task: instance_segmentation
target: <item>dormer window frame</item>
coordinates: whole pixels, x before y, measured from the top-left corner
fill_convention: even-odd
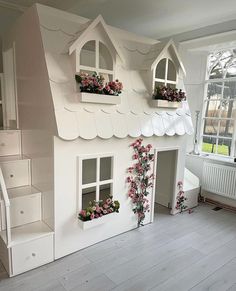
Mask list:
[[[87,72],[88,71],[92,73],[95,72],[99,75],[102,74],[106,74],[109,76],[111,76],[111,80],[110,78],[109,81],[115,80],[115,64],[116,64],[113,56],[109,48],[104,42],[99,39],[88,39],[90,40],[86,40],[81,47],[78,52],[78,73],[86,71]],[[81,65],[80,54],[81,56],[81,51],[86,44],[91,41],[95,41],[95,67],[85,66],[86,65]],[[112,70],[104,69],[100,68],[99,65],[99,52],[100,48],[99,43],[103,44],[109,52],[112,59]]]
[[[176,67],[175,62],[168,56],[164,56],[164,57],[160,59],[158,63],[156,65],[154,70],[153,71],[153,89],[154,91],[157,86],[156,85],[157,81],[159,83],[163,83],[164,86],[168,86],[168,84],[171,84],[176,86],[178,83],[178,79],[179,75],[178,70]],[[159,64],[164,58],[166,60],[165,67],[165,75],[164,79],[158,78],[156,78],[156,71]],[[176,72],[176,81],[168,80],[168,64],[170,60],[173,64],[175,68]]]

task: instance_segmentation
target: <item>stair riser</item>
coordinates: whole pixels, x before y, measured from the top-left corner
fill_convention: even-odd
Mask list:
[[[12,188],[24,186],[29,185],[31,185],[31,179],[30,160],[26,159],[22,160],[18,160],[5,162],[1,162],[0,165],[2,169],[5,182],[7,188]]]
[[[21,134],[19,130],[4,130],[0,131],[0,156],[16,155],[20,155],[21,153]]]
[[[34,222],[41,220],[41,193],[37,193],[35,194],[29,195],[16,198],[12,199],[10,199],[10,211],[11,227],[15,227],[26,224]],[[1,205],[1,224],[2,230],[6,230],[5,215],[5,210],[4,203],[2,200]]]

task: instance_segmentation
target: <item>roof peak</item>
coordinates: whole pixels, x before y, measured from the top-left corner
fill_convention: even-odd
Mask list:
[[[88,21],[88,25],[82,32],[69,48],[69,54],[72,54],[86,34],[93,30],[94,29],[100,24],[101,24],[105,34],[107,35],[111,42],[115,50],[119,56],[122,62],[125,63],[125,59],[116,41],[113,37],[102,15],[98,15],[94,20]]]

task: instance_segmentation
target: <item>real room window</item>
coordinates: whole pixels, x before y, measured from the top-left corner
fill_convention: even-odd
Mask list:
[[[156,88],[158,86],[165,86],[173,88],[176,88],[177,80],[177,72],[174,64],[173,61],[168,58],[164,58],[160,60],[156,67],[154,79],[154,88]]]
[[[80,51],[80,65],[79,67],[81,72],[85,72],[91,75],[93,72],[97,72],[97,74],[102,75],[105,79],[106,82],[112,81],[114,78],[113,58],[109,50],[105,44],[98,40],[91,40],[87,42],[86,42]]]
[[[204,111],[202,123],[202,152],[219,155],[230,156],[234,156],[235,152],[235,133],[236,125],[235,127],[236,117],[236,49],[232,49],[223,51],[211,53],[208,59],[207,71],[206,90],[204,102]]]
[[[108,197],[113,196],[113,179],[114,155],[107,155],[105,156],[99,156],[79,157],[79,183],[78,188],[79,196],[79,204],[78,206],[79,210],[83,209],[89,206],[89,202],[92,201],[106,200]]]

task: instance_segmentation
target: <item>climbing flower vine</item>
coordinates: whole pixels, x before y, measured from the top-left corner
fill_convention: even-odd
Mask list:
[[[150,211],[149,201],[147,198],[150,190],[153,186],[153,174],[149,174],[154,158],[154,155],[150,153],[152,147],[150,143],[146,146],[142,145],[143,139],[139,138],[129,146],[133,148],[134,153],[132,157],[134,161],[134,165],[128,168],[128,173],[130,174],[127,178],[127,182],[129,185],[128,195],[131,199],[133,204],[134,204],[133,211],[137,215],[138,219],[138,223],[137,224],[139,228],[142,225],[145,218],[145,213]]]
[[[187,199],[184,194],[183,188],[183,184],[182,181],[179,181],[177,184],[177,186],[179,191],[176,198],[177,202],[176,203],[176,209],[181,211],[179,212],[181,213],[188,207],[185,204],[185,202]]]

